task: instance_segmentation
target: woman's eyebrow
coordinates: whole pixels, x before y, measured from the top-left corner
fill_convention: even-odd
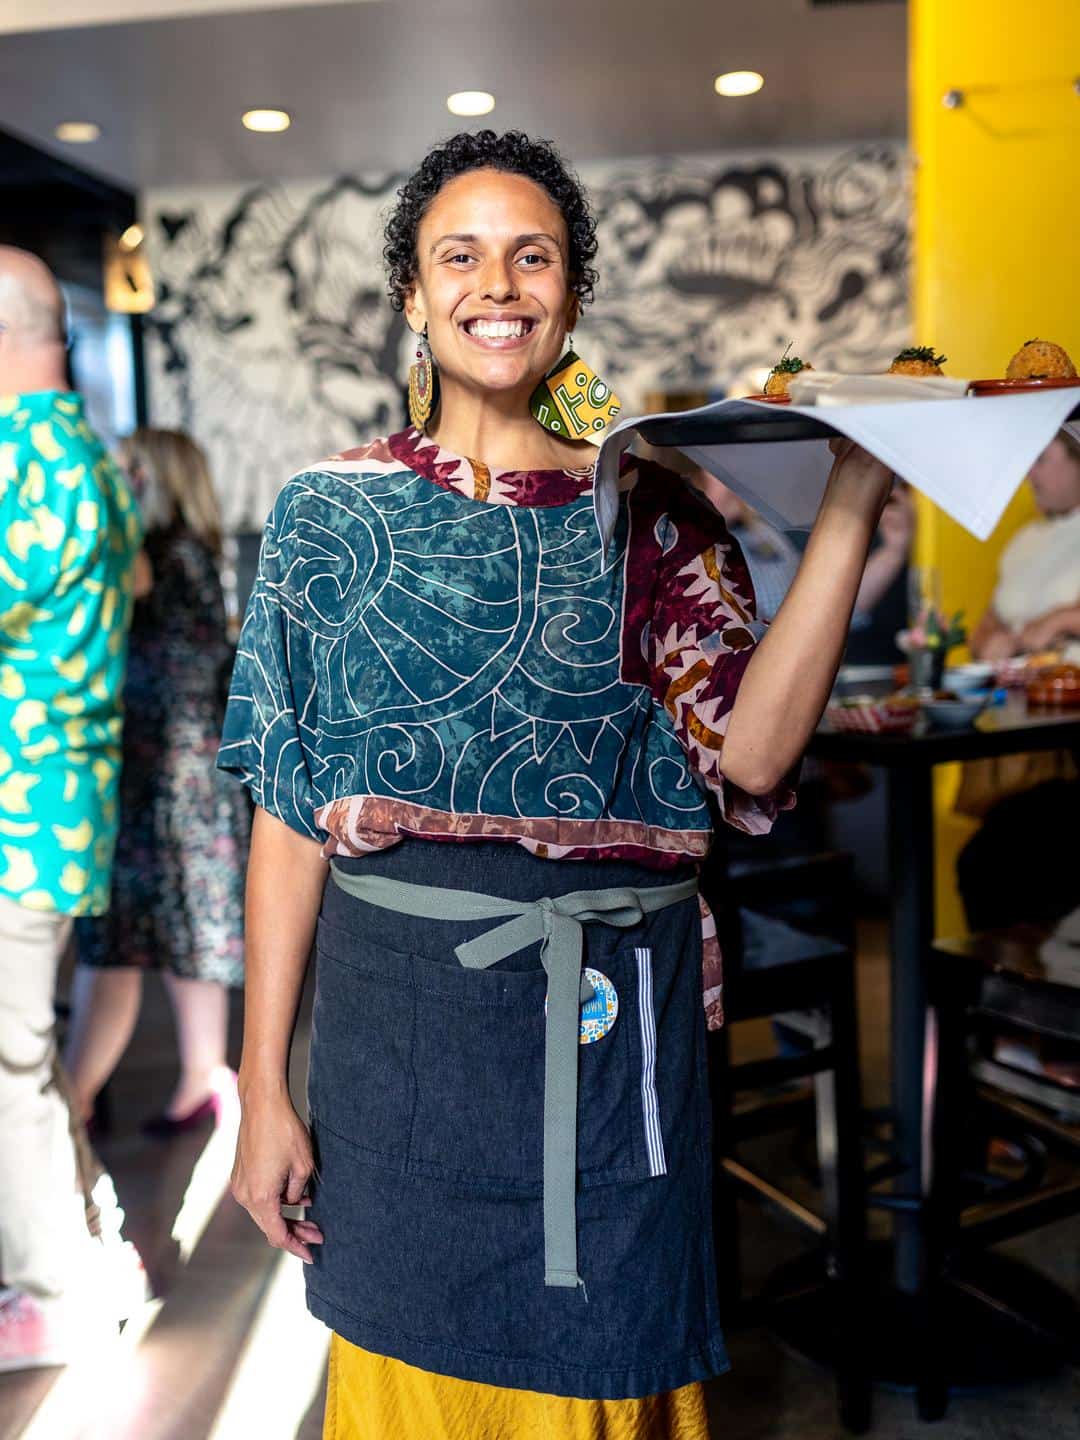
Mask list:
[[[516,236],[513,242],[515,247],[529,243],[546,242],[559,249],[559,243],[556,237],[546,232],[533,232]],[[446,242],[461,243],[478,243],[478,237],[474,234],[459,232],[452,232],[437,238],[430,247],[430,253],[434,253],[437,248]]]
[[[435,239],[430,248],[430,253],[433,253],[441,245],[448,242],[465,243],[475,243],[477,239],[476,235],[465,233],[449,233]]]

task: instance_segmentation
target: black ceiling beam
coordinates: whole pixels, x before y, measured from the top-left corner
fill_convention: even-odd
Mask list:
[[[102,282],[102,236],[107,233],[122,233],[137,217],[135,194],[39,148],[6,131],[0,129],[0,242],[19,246],[39,255],[62,281],[100,289]]]
[[[40,149],[8,131],[0,129],[0,194],[5,212],[14,196],[39,195],[43,204],[55,204],[58,197],[67,196],[69,206],[77,208],[81,216],[96,216],[102,226],[124,229],[137,217],[135,193],[80,168],[60,157]]]

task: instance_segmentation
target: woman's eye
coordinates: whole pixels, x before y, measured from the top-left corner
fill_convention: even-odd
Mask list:
[[[534,268],[538,265],[545,263],[546,257],[538,253],[529,253],[519,257],[519,263],[529,268]]]
[[[471,263],[473,257],[464,253],[459,253],[447,257],[448,261],[453,264],[464,263]]]

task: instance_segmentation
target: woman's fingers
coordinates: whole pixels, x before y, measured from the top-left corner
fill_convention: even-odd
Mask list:
[[[286,1187],[275,1196],[269,1195],[256,1199],[248,1196],[242,1183],[234,1188],[234,1194],[248,1212],[272,1247],[284,1250],[299,1257],[306,1263],[313,1262],[309,1246],[322,1244],[324,1239],[321,1229],[311,1220],[286,1218],[282,1213],[282,1204],[309,1204],[311,1198],[307,1191],[307,1177],[301,1176],[294,1183],[291,1179]],[[296,1201],[289,1198],[289,1189],[299,1193]]]
[[[249,1212],[271,1246],[283,1249],[289,1236],[288,1223],[281,1214],[277,1202],[267,1201],[248,1207]]]
[[[314,1222],[289,1220],[284,1218],[280,1210],[280,1201],[266,1201],[247,1208],[269,1244],[274,1248],[281,1249],[302,1259],[306,1263],[312,1263],[313,1258],[309,1246],[323,1243],[322,1232]]]
[[[288,1253],[297,1257],[305,1264],[313,1264],[313,1256],[308,1246],[297,1237],[289,1233],[282,1244],[277,1247]]]
[[[300,1166],[291,1167],[287,1179],[282,1198],[287,1205],[300,1205],[306,1202],[304,1198],[307,1193],[307,1187],[312,1171],[311,1160],[307,1160]]]

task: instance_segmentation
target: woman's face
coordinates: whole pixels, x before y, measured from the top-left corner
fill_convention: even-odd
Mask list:
[[[561,356],[566,334],[576,316],[577,304],[569,286],[567,227],[556,204],[541,186],[523,177],[483,168],[454,178],[435,197],[418,228],[418,279],[406,304],[406,319],[417,333],[427,325],[429,342],[445,390],[448,381],[482,392],[529,393]]]
[[[1067,514],[1080,506],[1080,463],[1062,439],[1055,438],[1034,463],[1028,475],[1038,506],[1043,513],[1051,516]]]

